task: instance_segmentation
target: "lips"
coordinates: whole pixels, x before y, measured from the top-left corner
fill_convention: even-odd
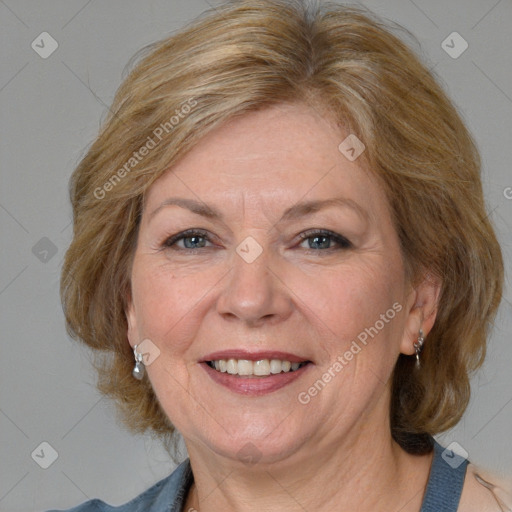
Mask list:
[[[244,350],[225,350],[209,354],[200,361],[200,365],[215,382],[237,393],[248,395],[260,395],[272,392],[283,387],[297,379],[312,366],[312,362],[306,358],[299,355],[280,351],[267,351],[251,352]]]

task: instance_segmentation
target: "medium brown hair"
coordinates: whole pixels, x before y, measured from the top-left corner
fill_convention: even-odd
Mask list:
[[[152,183],[189,151],[204,135],[235,116],[284,102],[302,102],[324,111],[348,133],[354,133],[367,147],[361,159],[383,184],[393,215],[407,271],[413,283],[430,274],[442,281],[438,316],[421,355],[421,371],[414,371],[412,357],[400,355],[392,379],[391,430],[395,439],[410,452],[426,450],[421,440],[454,426],[460,419],[469,401],[471,373],[484,361],[487,333],[501,298],[503,265],[500,249],[486,212],[481,188],[479,155],[467,128],[431,72],[393,31],[401,29],[384,23],[366,10],[334,4],[313,5],[311,1],[237,0],[211,10],[174,35],[145,49],[142,57],[119,88],[109,114],[99,134],[71,178],[71,199],[74,216],[74,234],[62,269],[61,294],[69,333],[103,355],[96,360],[99,391],[115,399],[126,425],[133,432],[154,432],[170,447],[173,428],[157,400],[147,376],[139,382],[130,375],[135,361],[127,339],[126,310],[130,295],[130,273],[144,195]]]

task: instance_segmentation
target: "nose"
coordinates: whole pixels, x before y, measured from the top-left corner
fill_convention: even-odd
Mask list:
[[[254,327],[281,322],[290,316],[293,309],[293,303],[290,290],[279,276],[278,266],[272,257],[267,249],[255,260],[251,262],[245,261],[238,253],[234,253],[232,270],[229,274],[217,302],[217,309],[219,314],[229,321],[239,321],[250,327]]]

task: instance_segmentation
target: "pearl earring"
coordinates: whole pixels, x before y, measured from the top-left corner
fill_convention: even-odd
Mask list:
[[[138,352],[137,351],[137,346],[139,345],[135,345],[134,348],[134,354],[135,360],[136,362],[132,372],[133,377],[137,379],[137,380],[141,380],[143,377],[145,372],[145,368],[143,362],[143,354]]]
[[[419,369],[421,365],[419,355],[422,349],[424,342],[424,334],[421,328],[419,331],[419,335],[417,341],[413,343],[414,348],[416,353],[416,368]]]

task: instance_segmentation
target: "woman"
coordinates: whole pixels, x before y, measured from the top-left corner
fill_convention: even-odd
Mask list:
[[[483,203],[477,150],[461,119],[431,74],[405,45],[367,11],[335,5],[314,6],[276,0],[244,0],[224,4],[174,36],[155,45],[121,85],[105,126],[72,177],[74,236],[62,273],[62,297],[70,333],[107,356],[98,365],[100,391],[116,399],[132,432],[154,431],[169,444],[176,430],[184,437],[189,457],[173,474],[116,511],[169,510],[461,511],[504,510],[511,502],[502,483],[435,442],[432,436],[458,423],[469,400],[469,374],[483,362],[487,331],[500,301],[503,276],[502,256]],[[95,499],[72,510],[114,510]]]

